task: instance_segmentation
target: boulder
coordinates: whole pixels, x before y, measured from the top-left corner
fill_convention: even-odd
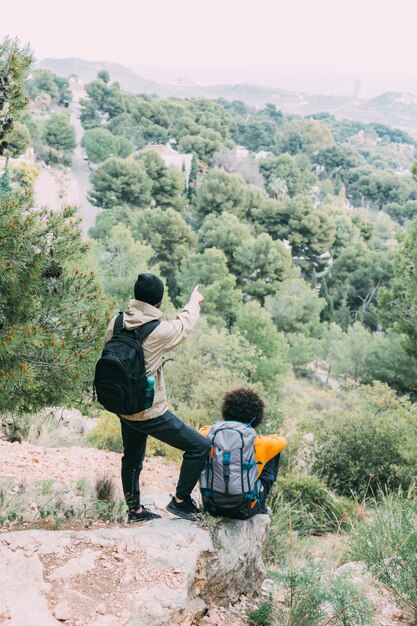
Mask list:
[[[189,625],[195,616],[202,613],[212,604],[227,606],[243,595],[251,596],[260,591],[265,575],[261,554],[267,537],[269,516],[259,515],[248,521],[210,519],[207,527],[181,519],[160,519],[135,527],[119,527],[81,531],[50,531],[34,530],[0,533],[0,616],[8,616],[1,623],[10,626],[56,625],[60,624],[90,626],[170,626],[176,624]]]

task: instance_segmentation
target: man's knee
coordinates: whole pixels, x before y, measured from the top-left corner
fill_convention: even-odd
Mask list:
[[[201,436],[201,438],[196,444],[195,452],[196,456],[197,456],[203,459],[207,458],[211,450],[211,445],[210,443],[205,437]]]

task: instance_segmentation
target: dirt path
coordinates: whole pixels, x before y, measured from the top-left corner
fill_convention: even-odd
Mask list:
[[[23,481],[27,483],[43,480],[52,479],[72,487],[77,480],[84,479],[93,482],[99,476],[107,474],[113,478],[120,489],[121,485],[120,477],[121,455],[117,453],[89,448],[75,447],[46,448],[26,443],[11,443],[0,440],[0,476],[4,479],[9,478],[16,482]],[[144,495],[167,494],[174,489],[178,474],[178,466],[173,462],[167,462],[159,456],[146,459],[141,478]]]

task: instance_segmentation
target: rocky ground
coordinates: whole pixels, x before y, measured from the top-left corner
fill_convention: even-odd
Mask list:
[[[61,623],[72,626],[191,626],[197,615],[199,623],[208,626],[241,626],[246,623],[245,612],[249,604],[243,596],[251,596],[258,590],[266,574],[260,554],[266,538],[269,520],[266,516],[258,516],[247,522],[231,521],[218,525],[214,536],[205,525],[175,518],[155,520],[141,526],[117,527],[79,531],[58,531],[30,530],[0,534],[0,623],[4,626],[57,626]]]
[[[9,501],[9,507],[25,502],[19,509],[24,519],[6,520],[0,528],[0,560],[6,560],[2,567],[6,580],[0,593],[0,626],[41,626],[64,623],[68,626],[116,626],[127,623],[135,611],[143,612],[146,608],[153,626],[164,623],[151,609],[152,602],[144,608],[137,599],[128,602],[121,590],[123,586],[130,585],[143,590],[144,586],[169,599],[170,595],[183,597],[179,611],[186,603],[185,599],[189,583],[186,579],[186,566],[177,568],[167,559],[167,567],[153,566],[150,562],[145,549],[134,548],[137,535],[130,542],[114,538],[120,530],[135,534],[137,527],[127,526],[123,521],[90,519],[87,532],[85,520],[77,516],[60,522],[59,531],[45,535],[56,539],[37,539],[36,532],[43,533],[45,529],[55,529],[56,515],[41,517],[42,507],[38,500],[52,504],[58,499],[64,500],[67,507],[87,498],[87,484],[91,495],[95,481],[104,476],[110,477],[115,485],[117,499],[122,497],[120,474],[121,454],[82,447],[46,447],[25,443],[0,441],[0,485],[3,495],[2,505]],[[146,459],[141,479],[143,502],[159,512],[168,523],[176,524],[165,509],[170,493],[174,493],[178,472],[178,464],[158,456]],[[246,610],[254,604],[243,596],[228,606],[221,606],[211,601],[201,602],[199,623],[208,626],[243,626],[247,624]],[[9,600],[14,597],[23,599],[21,587],[10,587],[10,579],[20,579],[26,575],[39,584],[30,586],[31,591],[27,598],[28,612],[17,617]],[[101,543],[90,539],[94,532],[112,533],[110,537]],[[191,546],[196,545],[195,534],[201,531],[197,528],[191,535],[185,551],[189,556],[193,554]],[[161,552],[170,553],[170,541],[166,536],[162,542]],[[183,525],[174,537],[176,547],[184,529]],[[81,530],[66,538],[57,539],[61,532],[69,533]],[[142,525],[147,537],[152,542],[148,525]],[[155,545],[161,540],[161,532],[156,532]],[[144,621],[128,622],[142,626]],[[77,485],[85,486],[82,495]],[[156,611],[162,607],[154,602]],[[179,520],[180,524],[192,524]],[[191,618],[182,623],[191,623]]]
[[[120,477],[121,455],[117,453],[90,448],[80,447],[58,447],[50,448],[18,442],[11,443],[0,440],[0,476],[11,479],[17,483],[30,483],[34,481],[53,480],[58,484],[71,486],[81,479],[93,482],[99,477],[107,475],[113,479],[121,496],[121,484]],[[145,495],[149,496],[153,494],[167,494],[174,490],[178,474],[178,467],[176,463],[166,461],[159,457],[153,457],[146,459],[141,478],[141,483]]]
[[[258,590],[255,600],[246,592],[227,595],[233,586],[222,596],[227,567],[231,567],[238,572],[242,569],[239,561],[233,562],[254,541],[245,535],[246,526],[233,536],[232,528],[225,525],[222,556],[216,555],[216,570],[209,569],[213,552],[210,535],[205,527],[170,518],[164,508],[174,490],[178,472],[178,464],[159,457],[147,458],[142,474],[143,502],[158,511],[165,519],[133,528],[125,524],[123,517],[106,520],[96,516],[87,522],[77,511],[67,519],[61,517],[70,504],[75,506],[94,496],[94,483],[99,477],[108,476],[114,484],[117,498],[121,498],[120,454],[83,447],[44,447],[27,443],[10,443],[0,440],[0,509],[22,502],[20,511],[22,519],[3,520],[0,529],[0,572],[0,626],[45,626],[62,623],[68,626],[133,626],[173,624],[192,624],[191,612],[196,609],[199,615],[195,624],[207,626],[248,626],[246,613],[271,593],[279,605],[280,593],[272,581],[251,583]],[[403,612],[382,590],[370,586],[367,595],[377,606],[376,626],[406,626],[408,622]],[[343,562],[344,543],[339,536],[329,536],[313,539],[308,556],[318,560],[331,558],[336,562]],[[349,564],[360,585],[368,585],[360,564]],[[61,504],[53,514],[42,515],[45,509],[39,498],[50,506],[59,499]],[[243,578],[234,575],[236,589],[243,589],[247,578],[244,572]],[[28,609],[26,613],[16,614],[14,607],[21,606],[22,597]],[[45,533],[43,529],[56,529],[57,514],[61,516],[58,533]],[[125,588],[135,590],[128,599],[124,594]],[[199,571],[204,561],[204,576]],[[207,580],[212,580],[212,587],[207,587]]]

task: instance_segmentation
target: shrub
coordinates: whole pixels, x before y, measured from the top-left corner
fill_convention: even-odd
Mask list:
[[[413,443],[417,437],[417,406],[412,404],[405,398],[398,398],[393,390],[383,383],[375,382],[369,386],[365,385],[357,386],[347,385],[340,389],[337,395],[340,401],[339,409],[332,407],[310,422],[309,427],[315,431],[317,444],[313,471],[324,478],[331,488],[344,495],[357,494],[360,498],[370,494],[376,494],[381,490],[402,488],[407,489],[413,481],[417,459],[417,452]]]
[[[32,189],[35,182],[40,173],[38,168],[34,165],[25,162],[21,162],[17,167],[13,169],[11,173],[13,182],[17,182],[21,189],[26,189],[24,188]]]
[[[172,408],[183,419],[195,427],[208,423],[220,418],[220,406],[225,392],[235,387],[250,386],[256,369],[257,350],[242,335],[229,333],[225,330],[210,327],[205,319],[201,319],[193,335],[176,351],[167,360],[164,371],[167,389],[172,392]],[[262,385],[258,383],[254,386],[262,393]]]
[[[98,419],[98,423],[97,424],[88,435],[88,440],[91,445],[99,449],[104,449],[116,452],[122,452],[123,448],[121,434],[120,423],[118,417],[110,413],[103,411]]]
[[[325,483],[313,475],[300,476],[294,475],[288,475],[283,477],[279,477],[273,489],[269,503],[274,512],[286,507],[291,515],[292,528],[303,533],[321,534],[350,527],[351,521],[355,514],[355,504],[347,499],[336,495],[330,491]]]
[[[350,542],[352,558],[364,561],[372,574],[408,608],[413,616],[413,623],[417,625],[417,501],[413,499],[407,499],[398,494],[392,494],[384,497],[376,506],[371,515],[369,520],[362,520],[353,531]]]
[[[114,415],[103,410],[98,419],[98,423],[87,436],[87,440],[92,447],[117,452],[123,452],[123,446],[119,419]],[[170,460],[181,461],[182,452],[177,450],[171,446],[149,437],[147,448],[147,456],[162,456]]]
[[[12,443],[16,441],[20,443],[26,438],[30,428],[30,419],[28,415],[17,415],[13,413],[2,413],[0,416],[0,432],[2,437],[7,441]]]
[[[373,607],[367,599],[360,595],[360,591],[351,580],[348,574],[335,572],[333,567],[329,567],[310,560],[305,562],[301,567],[270,574],[282,587],[285,593],[285,597],[280,607],[277,608],[277,625],[294,626],[306,625],[311,626],[324,626],[328,624],[335,626],[350,626],[354,624],[362,626],[373,624]]]
[[[97,500],[104,502],[111,503],[115,501],[116,488],[113,479],[109,476],[105,474],[100,476],[96,479],[95,486],[95,492]]]
[[[259,605],[255,610],[246,612],[250,626],[273,626],[274,622],[274,618],[275,608],[271,596],[269,596],[268,600],[263,601]]]
[[[125,514],[125,504],[117,496],[117,488],[112,478],[108,474],[103,474],[96,479],[95,486],[95,493],[96,499],[94,504],[97,516],[102,519],[108,519],[114,521],[123,521]]]

